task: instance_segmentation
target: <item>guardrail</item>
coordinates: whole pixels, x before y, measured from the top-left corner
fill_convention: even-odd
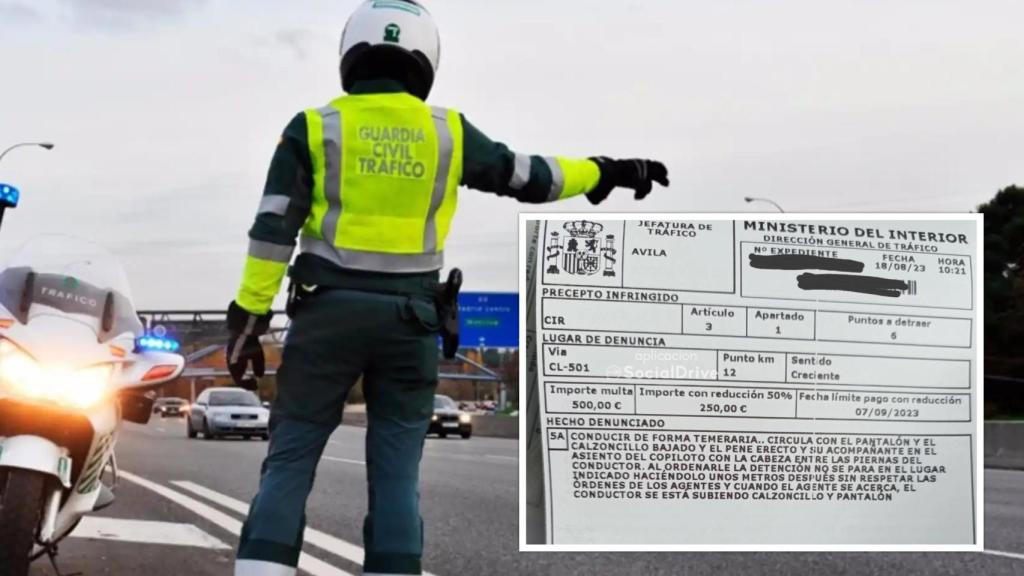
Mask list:
[[[992,419],[984,422],[984,463],[986,467],[1024,469],[1024,421]],[[986,375],[984,383],[986,414],[992,409],[996,414],[1024,414],[1024,380],[1016,378],[992,375]]]
[[[999,468],[1024,469],[1024,422],[1014,421],[986,421],[984,425],[984,462],[986,467]]]
[[[477,436],[495,437],[517,439],[519,428],[519,417],[499,416],[489,415],[472,415],[473,434]],[[366,413],[362,411],[345,411],[342,424],[346,425],[364,427],[366,426]]]

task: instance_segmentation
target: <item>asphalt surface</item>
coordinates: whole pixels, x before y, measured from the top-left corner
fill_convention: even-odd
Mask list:
[[[985,476],[985,544],[994,553],[785,553],[518,553],[517,444],[512,440],[475,437],[470,440],[428,438],[421,476],[422,512],[426,527],[425,569],[436,576],[492,574],[561,575],[808,575],[1024,575],[1024,472],[987,470]],[[122,481],[115,504],[97,514],[102,523],[86,537],[70,537],[60,548],[59,566],[65,576],[79,571],[82,575],[223,576],[232,574],[233,551],[245,509],[257,486],[259,466],[267,444],[257,440],[186,440],[183,421],[154,419],[148,426],[126,424],[118,445],[119,466],[129,473]],[[304,574],[335,576],[359,573],[361,524],[366,502],[363,429],[344,426],[337,430],[326,450],[308,506]],[[154,528],[155,536],[118,520],[141,520],[168,523]],[[33,565],[32,576],[56,576],[44,558]],[[202,543],[186,543],[171,534],[169,526],[188,531]]]

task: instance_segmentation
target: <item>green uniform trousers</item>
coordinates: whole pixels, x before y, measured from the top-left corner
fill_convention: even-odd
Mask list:
[[[271,411],[269,452],[263,463],[259,490],[253,500],[241,536],[238,559],[296,567],[303,539],[306,500],[313,484],[316,468],[328,439],[341,420],[344,400],[361,375],[367,404],[366,462],[368,489],[368,511],[364,520],[365,572],[392,574],[420,574],[423,543],[422,519],[419,514],[418,473],[425,435],[433,412],[433,400],[438,374],[437,314],[433,301],[434,278],[386,282],[382,292],[369,291],[375,286],[371,281],[358,285],[358,289],[324,289],[302,303],[290,326],[278,375],[278,392]]]

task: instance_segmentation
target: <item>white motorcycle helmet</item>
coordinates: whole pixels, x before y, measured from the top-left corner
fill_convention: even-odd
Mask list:
[[[396,76],[413,95],[425,100],[430,91],[439,65],[440,41],[438,30],[430,13],[421,5],[413,0],[366,0],[351,15],[342,34],[340,49],[340,68],[342,87],[348,92],[356,80],[369,77]]]

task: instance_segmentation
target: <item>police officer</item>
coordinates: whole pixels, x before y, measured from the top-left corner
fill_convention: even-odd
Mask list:
[[[364,574],[421,574],[423,531],[419,513],[418,470],[438,376],[437,330],[441,321],[435,303],[445,241],[455,209],[460,185],[530,203],[552,202],[583,194],[596,205],[616,187],[631,188],[639,200],[651,191],[653,181],[668,186],[666,167],[651,160],[576,159],[521,154],[489,139],[455,110],[425,105],[439,62],[439,34],[428,10],[412,0],[367,0],[353,12],[342,34],[340,72],[345,95],[295,116],[285,129],[272,160],[250,240],[240,291],[228,311],[228,365],[238,384],[252,383],[246,369],[261,377],[265,364],[258,338],[269,329],[271,304],[287,271],[292,280],[292,322],[277,377],[278,389],[271,416],[271,439],[259,486],[242,532],[235,571],[240,576],[294,575],[303,540],[306,501],[324,445],[341,420],[344,399],[361,377],[367,404],[366,460],[369,500],[364,525]],[[298,235],[299,254],[288,271]]]

